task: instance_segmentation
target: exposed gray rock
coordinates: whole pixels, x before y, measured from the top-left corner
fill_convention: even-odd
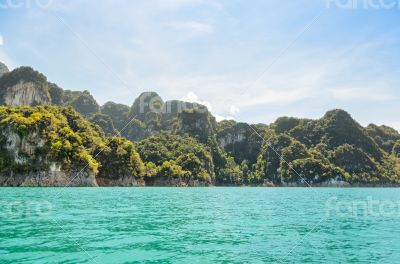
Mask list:
[[[43,140],[37,132],[32,132],[27,135],[22,137],[10,129],[1,130],[1,135],[5,140],[5,151],[7,151],[10,156],[13,163],[22,166],[26,165],[31,167],[31,171],[26,172],[15,172],[13,171],[0,173],[0,186],[66,186],[98,186],[94,173],[88,169],[82,170],[82,168],[77,166],[73,166],[73,164],[69,170],[62,170],[61,165],[50,157],[38,157],[34,158],[36,150],[44,146],[46,142]],[[36,164],[39,162],[41,165],[36,169],[32,164]]]
[[[206,182],[195,180],[189,179],[185,179],[165,178],[155,178],[150,181],[146,181],[146,186],[170,187],[201,187],[212,186],[214,185],[210,182]]]
[[[22,81],[17,84],[13,86],[7,88],[3,96],[3,101],[5,105],[10,106],[32,106],[36,105],[49,104],[51,100],[50,101],[49,95],[43,92],[44,90],[40,85],[33,82],[22,82]]]
[[[85,186],[90,187],[94,187],[98,186],[96,179],[94,174],[86,172],[81,174],[80,171],[73,171],[69,172],[61,171],[50,171],[23,173],[18,173],[0,174],[0,186],[15,186],[27,187],[31,186],[56,187],[83,187]]]
[[[237,123],[233,121],[224,122],[231,124],[223,128],[218,129],[217,136],[217,140],[220,148],[224,151],[230,154],[235,157],[237,162],[241,162],[246,159],[252,163],[256,162],[256,160],[262,145],[262,138],[256,133],[263,133],[261,132],[256,132],[251,128],[249,124],[243,123]],[[221,126],[221,123],[218,124]]]
[[[136,179],[134,176],[130,175],[126,176],[120,175],[116,176],[112,176],[105,178],[101,177],[97,177],[97,182],[99,186],[116,186],[127,187],[144,186],[145,182],[141,179]]]

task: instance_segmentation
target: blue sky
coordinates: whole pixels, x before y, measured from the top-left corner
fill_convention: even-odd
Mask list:
[[[66,89],[79,90],[89,90],[99,102],[113,101],[131,105],[134,99],[143,91],[156,91],[165,99],[184,99],[202,102],[210,106],[213,113],[219,117],[232,117],[240,121],[269,123],[283,115],[300,117],[319,118],[328,110],[335,108],[343,108],[364,125],[370,123],[387,124],[400,130],[400,5],[388,8],[358,5],[353,8],[343,8],[344,0],[331,0],[267,1],[236,0],[218,1],[196,0],[107,0],[86,1],[72,0],[31,0],[18,7],[6,4],[24,2],[15,0],[0,0],[0,60],[12,68],[24,65],[31,66],[45,74],[49,80]]]

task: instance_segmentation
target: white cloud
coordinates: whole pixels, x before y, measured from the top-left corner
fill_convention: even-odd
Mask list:
[[[184,96],[180,99],[183,101],[194,102],[198,101],[198,97],[195,93],[191,92],[188,92],[187,95]]]
[[[228,116],[223,116],[218,114],[214,114],[214,118],[215,117],[217,122],[219,122],[223,120],[234,120],[234,117]]]
[[[174,23],[171,25],[173,29],[180,31],[180,32],[185,34],[186,37],[191,37],[208,34],[214,33],[214,27],[211,23],[207,22],[189,21],[183,21],[185,22],[180,22]]]
[[[279,109],[281,107],[290,107],[296,103],[306,100],[318,99],[315,103],[326,103],[337,102],[340,107],[340,101],[345,100],[361,101],[370,100],[385,100],[390,99],[390,95],[383,91],[389,91],[391,84],[387,82],[372,81],[368,74],[363,74],[356,80],[351,70],[369,50],[360,46],[358,52],[349,54],[342,50],[329,54],[325,54],[324,50],[291,54],[283,57],[259,80],[255,84],[254,81],[268,62],[261,66],[237,69],[233,67],[230,71],[218,72],[222,69],[216,69],[215,61],[209,61],[207,70],[191,69],[189,65],[186,69],[183,61],[172,56],[176,53],[163,49],[162,44],[160,48],[162,52],[154,58],[166,65],[161,74],[144,76],[139,76],[142,87],[153,89],[169,99],[180,98],[186,92],[185,100],[205,104],[215,114],[219,114],[219,118],[226,119],[239,118],[248,114],[249,109],[256,107],[266,107]],[[123,58],[131,57],[135,60],[134,55]],[[199,61],[198,68],[202,66]]]
[[[240,109],[237,107],[233,105],[230,107],[230,114],[234,116],[240,113]]]
[[[199,100],[198,96],[194,93],[195,92],[189,91],[185,96],[181,98],[181,100],[186,102],[197,103],[206,106],[211,113],[212,109],[211,103],[207,102],[208,101],[203,101]]]
[[[0,46],[4,45],[4,40],[2,35],[0,35]]]
[[[183,97],[180,99],[183,101],[195,103],[198,103],[206,106],[209,110],[214,116],[218,122],[224,120],[233,120],[236,119],[232,116],[224,116],[219,114],[212,111],[212,107],[210,102],[200,100],[199,98],[194,92],[190,91]],[[239,108],[235,107],[236,106],[231,106],[230,110],[230,114],[233,115],[235,115],[239,113],[240,112]]]
[[[269,35],[274,38],[275,31],[271,28],[263,29],[259,38],[248,38],[258,32],[249,31],[250,27],[240,28],[240,24],[230,23],[231,27],[224,26],[228,21],[224,12],[216,12],[217,9],[204,9],[204,5],[210,5],[209,1],[193,0],[158,0],[138,2],[120,0],[115,3],[108,1],[98,1],[95,13],[92,4],[84,4],[87,14],[82,16],[89,21],[96,21],[100,17],[115,29],[92,34],[85,26],[79,27],[72,19],[68,21],[96,53],[113,68],[130,87],[123,87],[118,79],[111,75],[109,84],[96,89],[96,96],[100,102],[112,100],[130,104],[142,90],[156,90],[166,99],[180,98],[184,94],[183,100],[205,104],[219,120],[245,117],[251,119],[259,115],[263,119],[268,118],[266,113],[255,115],[253,109],[268,108],[281,114],[285,110],[297,113],[296,104],[306,100],[311,103],[307,110],[320,103],[322,109],[327,105],[337,105],[346,107],[346,101],[390,100],[389,87],[399,87],[388,83],[377,83],[374,79],[387,80],[391,78],[382,72],[370,73],[374,69],[378,71],[383,69],[372,56],[379,43],[349,43],[338,47],[320,45],[301,49],[302,41],[312,34],[307,33],[292,47],[283,54],[272,67],[268,67],[288,40],[281,41],[278,34],[278,42],[273,41],[268,45],[262,40]],[[89,70],[103,77],[107,71],[82,43],[78,43],[77,65],[84,68],[81,72]],[[179,9],[190,8],[198,4],[202,4],[201,8],[210,12],[197,12],[183,15],[174,13]],[[81,13],[83,4],[68,0],[62,5],[70,5]],[[179,42],[197,36],[204,37],[206,42]],[[67,9],[60,13],[64,15],[73,14],[74,10]],[[261,79],[253,83],[264,69],[268,69]],[[117,12],[109,12],[114,8],[119,8]],[[87,89],[87,87],[73,87],[77,89]],[[395,71],[387,71],[388,75]],[[110,86],[114,92],[110,94]],[[209,34],[212,38],[206,39]]]

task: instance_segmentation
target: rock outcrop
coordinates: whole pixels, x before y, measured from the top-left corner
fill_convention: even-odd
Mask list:
[[[237,123],[234,121],[223,121],[218,124],[218,128],[217,137],[218,143],[221,149],[235,157],[237,162],[241,162],[245,160],[249,161],[251,163],[255,163],[258,155],[260,151],[263,141],[258,134],[263,134],[261,127],[250,127],[250,125],[245,123]]]
[[[106,137],[99,127],[92,124],[71,108],[55,106],[21,107],[10,107],[0,106],[0,186],[98,186],[98,179],[100,185],[115,186],[134,186],[143,185],[143,174],[144,166],[132,142],[118,137]]]
[[[212,186],[215,185],[209,182],[202,181],[190,179],[174,179],[168,178],[162,177],[164,178],[157,178],[146,181],[146,186],[167,187],[203,187]]]
[[[49,171],[31,172],[18,173],[0,174],[0,186],[11,187],[97,187],[98,185],[94,173],[80,173],[80,171],[71,172],[59,171]]]
[[[42,105],[51,103],[51,99],[48,86],[47,79],[44,75],[36,71],[29,67],[20,67],[10,72],[3,74],[0,79],[0,104],[10,106],[31,106]]]
[[[215,134],[216,124],[215,118],[211,114],[205,106],[196,103],[186,102],[178,100],[164,101],[156,92],[144,92],[135,100],[126,119],[125,124],[129,124],[122,133],[122,135],[133,141],[139,141],[165,131],[172,131],[182,135],[187,134],[196,137],[202,142],[207,142],[208,138]]]
[[[48,104],[52,101],[47,93],[43,92],[44,88],[40,85],[33,82],[21,82],[19,83],[7,88],[3,95],[3,101],[5,105],[10,106],[32,106],[39,105]]]
[[[70,186],[98,186],[96,180],[94,172],[84,167],[73,166],[68,170],[63,170],[58,161],[54,160],[49,156],[36,155],[44,147],[46,143],[39,133],[35,132],[30,133],[22,137],[10,129],[1,130],[1,138],[4,145],[1,146],[2,150],[2,155],[7,157],[9,163],[13,163],[15,170],[12,170],[0,172],[0,186],[61,186],[65,187]]]
[[[105,187],[109,186],[130,187],[140,187],[145,186],[145,184],[144,180],[140,178],[136,178],[131,175],[116,175],[118,176],[101,177],[97,177],[96,179],[98,186],[101,186]]]
[[[45,76],[29,67],[21,67],[9,72],[6,66],[0,63],[0,106],[0,120],[0,185],[13,186],[139,186],[147,185],[170,186],[231,185],[259,185],[292,186],[304,184],[303,179],[310,183],[323,186],[350,184],[364,184],[381,185],[400,184],[400,133],[391,127],[370,125],[365,129],[344,110],[336,109],[328,112],[321,118],[316,120],[287,117],[278,118],[272,125],[252,125],[230,121],[218,122],[204,105],[177,100],[165,101],[155,92],[144,92],[136,99],[131,107],[110,102],[100,107],[89,91],[68,91],[48,82]]]

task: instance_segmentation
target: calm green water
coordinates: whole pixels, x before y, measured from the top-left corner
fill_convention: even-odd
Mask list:
[[[0,263],[400,263],[400,216],[399,211],[400,189],[259,188],[29,188],[0,188]],[[381,201],[369,208],[363,204],[369,199]]]

